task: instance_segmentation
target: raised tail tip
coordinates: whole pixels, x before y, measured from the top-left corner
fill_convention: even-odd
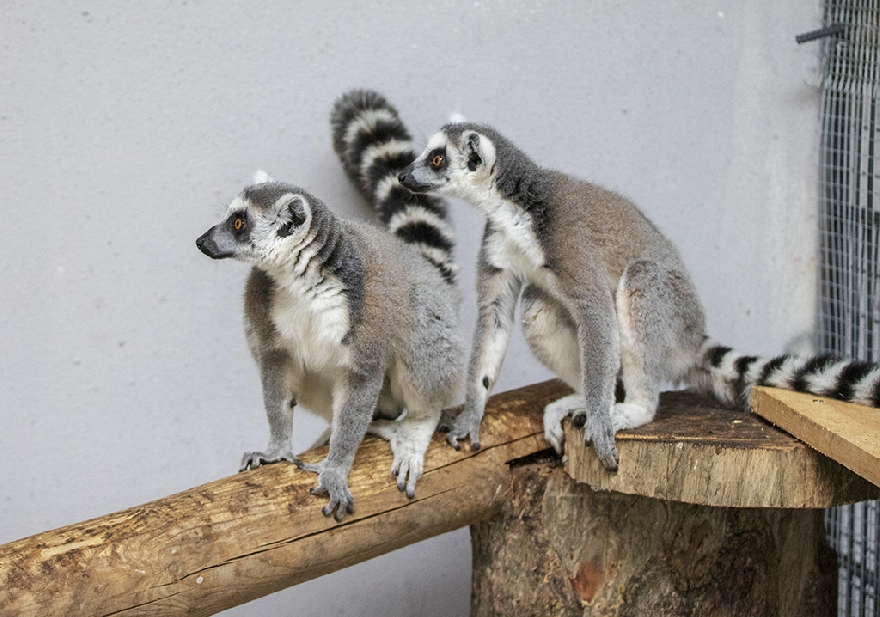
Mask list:
[[[384,96],[374,90],[351,90],[337,99],[331,117],[331,122],[333,137],[333,146],[347,173],[354,179],[360,179],[362,175],[363,155],[370,149],[389,143],[404,143],[407,149],[411,149],[410,143],[411,137],[397,111]]]

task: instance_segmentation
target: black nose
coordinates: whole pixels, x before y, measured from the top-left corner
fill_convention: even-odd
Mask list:
[[[406,172],[401,172],[398,176],[398,180],[402,185],[405,181],[406,175]]]
[[[214,259],[218,258],[219,252],[215,242],[210,237],[209,239],[210,230],[198,238],[195,243],[198,249],[204,254]]]

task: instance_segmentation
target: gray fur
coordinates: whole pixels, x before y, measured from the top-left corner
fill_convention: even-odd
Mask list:
[[[319,199],[292,185],[272,182],[248,187],[230,204],[227,218],[197,240],[200,250],[215,258],[231,257],[254,264],[245,292],[245,330],[250,348],[260,370],[271,439],[265,452],[245,452],[240,470],[284,460],[296,462],[304,469],[318,473],[318,483],[313,493],[329,493],[329,501],[323,512],[339,519],[355,507],[346,479],[357,448],[368,429],[390,438],[395,457],[392,470],[398,477],[398,487],[412,497],[421,472],[424,453],[443,407],[454,403],[462,377],[462,344],[458,331],[458,297],[439,271],[413,248],[380,228],[337,218]],[[316,465],[306,465],[295,459],[291,451],[292,410],[297,403],[331,422],[328,457]],[[403,411],[407,414],[401,421],[387,421]]]
[[[585,415],[585,439],[592,442],[605,468],[616,469],[618,459],[612,436],[621,429],[634,427],[653,419],[663,383],[683,381],[716,393],[723,402],[742,402],[752,384],[759,383],[833,395],[851,400],[880,402],[880,368],[812,360],[750,360],[711,343],[705,335],[705,317],[694,286],[674,245],[629,201],[615,193],[557,171],[542,168],[491,127],[467,123],[448,124],[430,139],[423,153],[401,174],[401,183],[412,191],[457,197],[467,201],[488,215],[478,269],[479,316],[467,381],[465,410],[454,422],[447,439],[457,448],[459,440],[470,436],[472,447],[479,447],[479,425],[485,402],[505,354],[515,305],[522,287],[524,333],[535,356],[577,392],[547,406],[544,419],[546,437],[560,452],[563,444],[562,421],[568,415]],[[622,403],[614,403],[614,391],[619,374],[627,396]]]

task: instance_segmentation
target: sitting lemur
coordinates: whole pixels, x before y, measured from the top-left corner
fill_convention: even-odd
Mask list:
[[[745,404],[752,386],[758,384],[809,392],[873,406],[880,406],[880,368],[875,364],[842,360],[834,356],[761,358],[742,355],[706,337],[704,313],[694,285],[676,248],[630,201],[613,192],[558,171],[540,167],[492,127],[460,121],[446,125],[429,140],[423,152],[399,177],[401,184],[416,193],[456,197],[470,203],[487,216],[478,265],[479,315],[465,389],[465,410],[455,419],[447,440],[457,449],[459,440],[469,437],[472,448],[479,448],[479,428],[488,394],[496,380],[506,351],[516,305],[522,297],[522,327],[533,354],[576,392],[546,406],[544,417],[545,436],[560,453],[563,447],[562,419],[571,415],[585,424],[585,440],[592,443],[605,468],[615,470],[619,462],[613,436],[622,429],[637,427],[653,419],[664,382],[683,382],[712,392],[724,404]],[[625,400],[615,403],[615,387],[620,374]]]

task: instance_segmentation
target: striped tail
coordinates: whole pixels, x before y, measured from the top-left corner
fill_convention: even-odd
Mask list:
[[[413,246],[430,262],[438,268],[447,282],[453,283],[458,269],[452,258],[454,235],[447,219],[445,202],[435,197],[413,194],[399,184],[397,177],[419,154],[412,143],[410,134],[396,111],[383,96],[373,91],[356,90],[345,94],[337,100],[331,118],[334,148],[349,178],[368,199],[389,231]]]
[[[746,407],[751,388],[756,385],[792,390],[874,407],[880,407],[880,365],[867,362],[846,360],[829,353],[807,358],[788,355],[765,358],[742,355],[731,349],[707,339],[702,346],[696,382],[711,392],[723,403]]]

